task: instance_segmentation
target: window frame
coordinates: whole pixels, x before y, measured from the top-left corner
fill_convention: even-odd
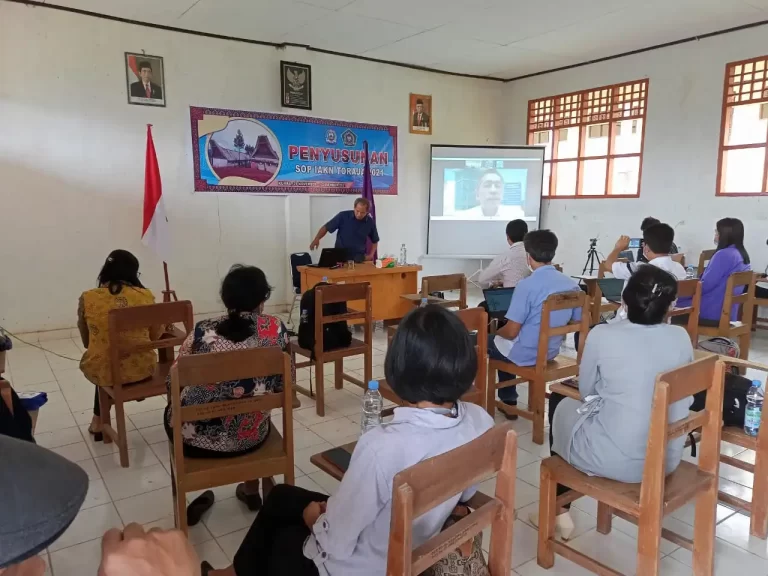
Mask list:
[[[526,132],[528,145],[535,145],[534,137],[537,132],[550,131],[552,152],[549,160],[545,159],[544,164],[550,166],[548,195],[542,194],[542,199],[548,200],[559,199],[636,199],[640,197],[642,185],[643,162],[647,121],[649,78],[640,79],[529,100],[528,104]],[[637,194],[611,194],[613,162],[616,158],[639,158],[637,186]],[[615,125],[622,120],[642,120],[639,152],[623,153],[615,153],[616,135]],[[606,160],[606,180],[603,195],[583,194],[583,184],[584,162],[593,160]],[[576,193],[572,195],[556,195],[556,164],[563,162],[576,162]],[[585,155],[586,136],[590,126],[600,125],[608,123],[608,145],[606,154],[589,156]],[[579,128],[578,156],[571,158],[557,158],[559,131],[564,128]],[[550,112],[544,113],[543,117],[549,117],[548,126],[541,126],[546,122],[535,122],[536,117],[542,118],[540,106],[538,116],[536,106],[539,102],[546,106],[547,101],[551,101]],[[635,100],[618,91],[623,88],[632,88],[636,84],[640,85],[641,98]],[[607,102],[595,105],[594,94],[608,90]],[[588,113],[596,107],[608,109],[597,113]],[[633,102],[638,102],[638,112],[633,112]],[[623,107],[625,103],[630,103],[630,110],[626,111]],[[578,102],[576,108],[572,104],[575,98]]]
[[[716,197],[757,197],[768,196],[768,125],[765,141],[760,143],[737,144],[729,145],[725,143],[725,137],[730,128],[731,115],[728,110],[741,105],[768,103],[768,55],[727,63],[725,69],[721,116],[721,126],[718,147],[718,158],[716,182]],[[724,169],[726,159],[725,152],[731,150],[740,150],[761,148],[765,149],[761,192],[723,192],[723,186],[726,173]],[[744,72],[743,67],[748,64],[754,64],[762,61],[766,63],[763,72],[763,87],[761,91],[763,95],[759,98],[753,98],[747,101],[739,101],[735,103],[729,103],[728,98],[740,93],[729,94],[729,79],[737,75],[730,72],[738,66],[742,66],[742,70],[737,74],[743,77],[746,73],[754,76],[755,70]],[[756,79],[752,78],[747,83],[753,84]],[[738,85],[740,86],[746,81],[742,80]]]

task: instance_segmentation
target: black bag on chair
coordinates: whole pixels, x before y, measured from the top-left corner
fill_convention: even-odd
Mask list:
[[[314,351],[315,341],[315,289],[311,288],[302,295],[300,303],[300,322],[298,332],[298,340],[299,346],[307,350]],[[323,350],[327,351],[351,345],[352,335],[345,320],[324,325],[323,330]],[[348,313],[346,302],[323,304],[323,315],[328,316]],[[315,286],[329,285],[321,282]]]
[[[753,382],[749,379],[734,373],[728,372],[725,375],[725,381],[722,412],[723,418],[723,425],[727,427],[744,427],[745,418],[746,396]],[[706,401],[706,391],[702,391],[694,395],[693,403],[690,408],[691,411],[700,411],[704,410]]]

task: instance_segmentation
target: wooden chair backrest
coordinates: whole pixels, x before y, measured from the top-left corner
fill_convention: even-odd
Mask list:
[[[702,428],[698,465],[700,470],[717,478],[719,463],[725,364],[712,355],[701,358],[679,368],[658,375],[655,385],[644,469],[640,495],[640,507],[653,511],[662,509],[662,502],[665,498],[664,484],[666,475],[665,466],[666,448],[670,440],[686,435],[698,428]],[[669,405],[704,390],[707,390],[705,410],[691,413],[680,421],[668,422]],[[666,494],[666,500],[675,500],[675,494]],[[680,506],[670,501],[669,506],[673,510]],[[679,498],[686,498],[686,494],[680,494]]]
[[[692,343],[695,349],[698,343],[698,327],[700,311],[701,297],[701,290],[702,286],[700,281],[696,279],[691,279],[687,280],[678,280],[677,299],[689,297],[692,298],[691,305],[686,307],[677,307],[670,309],[667,315],[667,319],[676,316],[688,315],[688,320],[686,330],[691,338]]]
[[[323,351],[323,328],[325,324],[342,321],[363,320],[364,338],[366,345],[372,345],[372,292],[370,284],[366,282],[361,283],[324,285],[315,287],[315,356],[319,358]],[[324,304],[339,303],[364,300],[364,310],[349,310],[348,313],[324,316]]]
[[[735,273],[730,275],[727,282],[720,319],[719,328],[720,332],[724,335],[730,332],[732,335],[735,330],[739,332],[750,332],[753,320],[755,285],[755,276],[753,272],[749,271],[747,272]],[[731,327],[731,308],[735,305],[740,306],[738,316],[741,320],[742,326],[735,329]],[[747,288],[743,292],[736,289],[742,287]],[[733,293],[738,291],[738,295]]]
[[[455,313],[462,321],[469,332],[476,332],[476,343],[475,347],[478,365],[475,380],[475,385],[480,388],[485,389],[487,382],[487,369],[488,347],[487,343],[488,335],[488,316],[484,309],[479,308],[468,308],[463,310],[459,310]]]
[[[409,576],[422,573],[463,543],[470,540],[487,526],[491,526],[491,538],[488,565],[492,576],[507,576],[511,570],[512,534],[514,519],[514,496],[516,472],[517,436],[508,423],[495,427],[476,439],[456,449],[421,462],[397,474],[393,480],[392,511],[387,566],[387,576]],[[498,471],[494,498],[470,514],[436,535],[417,548],[413,550],[412,527],[414,519],[490,476]]]
[[[155,350],[160,350],[160,362],[173,360],[173,349],[183,343],[186,337],[194,328],[194,323],[192,303],[187,300],[181,301],[114,309],[109,312],[108,319],[109,341],[109,352],[113,385],[120,385],[123,380],[120,375],[120,359],[128,356],[133,353]],[[120,336],[122,332],[140,329],[149,329],[150,335],[161,334],[161,338],[137,344],[123,343]],[[169,337],[162,335],[166,326],[183,322],[185,333],[184,337]]]
[[[451,307],[456,305],[459,309],[463,309],[467,308],[467,280],[465,274],[452,274],[450,275],[445,275],[429,276],[422,278],[421,296],[426,297],[433,292],[459,291],[459,300],[447,300],[440,305]]]
[[[710,249],[702,251],[699,258],[697,272],[697,276],[700,278],[704,271],[708,263],[712,258],[716,252],[716,249]]]
[[[678,253],[676,254],[670,254],[670,258],[674,261],[680,264],[685,267],[685,262],[686,262],[684,253]]]
[[[580,362],[583,348],[588,334],[590,318],[589,311],[590,300],[582,290],[551,294],[545,302],[542,308],[537,355],[536,372],[542,373],[546,370],[549,339],[556,336],[565,336],[570,333],[580,332],[579,348],[577,352],[578,360]],[[581,309],[581,319],[577,321],[572,321],[562,327],[550,327],[550,321],[551,313],[555,311]]]
[[[283,412],[283,441],[286,454],[293,447],[292,404],[292,376],[290,356],[279,347],[268,347],[201,354],[193,354],[180,357],[171,370],[171,398],[174,460],[179,478],[184,474],[184,463],[182,429],[182,423],[233,416],[288,407]],[[227,382],[266,376],[281,375],[283,380],[282,392],[181,407],[180,391],[189,386],[209,386],[221,382]]]

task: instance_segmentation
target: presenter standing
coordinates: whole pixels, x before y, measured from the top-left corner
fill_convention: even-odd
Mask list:
[[[356,198],[353,209],[340,212],[327,223],[320,228],[310,245],[310,250],[315,250],[319,245],[320,240],[329,233],[337,232],[335,247],[346,249],[348,254],[348,258],[358,261],[365,260],[372,261],[377,249],[379,238],[375,222],[369,213],[370,203],[364,198]],[[366,243],[369,238],[371,243],[370,249],[366,250]]]

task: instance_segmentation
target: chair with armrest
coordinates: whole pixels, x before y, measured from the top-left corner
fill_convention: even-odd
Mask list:
[[[467,280],[465,274],[453,274],[447,275],[429,276],[422,278],[421,296],[426,297],[436,292],[459,291],[459,298],[455,300],[450,300],[444,299],[436,304],[449,308],[456,307],[462,310],[467,308]]]
[[[714,337],[719,336],[739,341],[740,358],[744,359],[748,358],[751,339],[754,303],[755,285],[753,271],[744,272],[731,274],[727,281],[724,299],[718,326],[699,326],[699,336]],[[731,322],[731,311],[733,306],[739,306],[739,322]]]
[[[542,461],[540,475],[539,534],[537,562],[543,569],[553,568],[557,553],[593,572],[603,575],[619,575],[616,571],[581,552],[555,539],[555,515],[560,507],[582,496],[589,496],[598,501],[597,531],[602,534],[610,533],[613,514],[638,525],[637,568],[635,573],[645,576],[655,576],[659,574],[661,536],[693,552],[693,574],[711,576],[714,570],[714,550],[723,393],[725,365],[712,354],[675,370],[658,375],[653,396],[653,405],[642,482],[638,484],[629,484],[589,475],[577,470],[559,456],[552,456]],[[665,448],[670,440],[686,435],[702,427],[698,465],[683,460],[672,474],[665,473]],[[696,501],[693,541],[662,527],[663,518],[691,501]],[[705,409],[676,422],[668,422],[669,406],[703,390],[707,391]],[[556,484],[567,486],[570,491],[556,498]]]
[[[128,468],[129,462],[124,404],[131,401],[141,400],[155,396],[167,395],[166,379],[174,360],[174,348],[181,345],[189,332],[194,329],[193,311],[191,301],[179,301],[114,309],[108,314],[109,346],[112,386],[99,386],[99,399],[104,443],[116,442],[118,444],[121,466]],[[158,350],[158,361],[154,374],[149,378],[138,383],[123,384],[124,379],[120,372],[120,360],[135,353],[149,350]],[[160,339],[139,343],[124,343],[120,333],[148,328],[150,335],[161,334]],[[111,426],[110,406],[115,405],[116,430]],[[174,324],[183,323],[184,331],[179,330]]]
[[[392,507],[386,576],[410,576],[420,574],[466,542],[471,542],[485,527],[491,526],[488,565],[491,576],[509,576],[511,569],[513,527],[515,518],[514,499],[516,472],[517,436],[508,423],[495,427],[476,439],[458,448],[421,462],[397,474],[394,478],[392,492]],[[497,472],[496,489],[494,498],[489,498],[471,513],[417,547],[413,546],[413,520],[471,486],[476,485]]]
[[[186,493],[225,485],[283,474],[286,484],[294,484],[294,461],[291,357],[278,347],[270,347],[183,356],[171,370],[171,394],[173,442],[169,447],[173,479],[174,509],[176,527],[187,533],[186,506]],[[223,418],[273,409],[282,409],[282,434],[270,423],[271,429],[264,443],[251,453],[227,458],[188,458],[184,456],[182,429],[184,423],[215,418]],[[181,406],[181,391],[188,386],[209,386],[213,382],[225,382],[276,375],[283,377],[283,391],[256,396],[189,406]]]
[[[581,290],[550,295],[542,308],[536,365],[532,366],[520,366],[508,361],[489,359],[488,366],[488,378],[486,407],[492,413],[493,405],[507,414],[515,414],[533,422],[532,440],[537,444],[544,444],[544,435],[546,388],[547,382],[577,376],[582,352],[589,328],[589,298]],[[579,350],[576,359],[561,355],[556,356],[553,360],[547,360],[549,339],[553,337],[562,336],[576,332],[580,334]],[[503,387],[514,386],[528,381],[528,409],[510,406],[496,400],[496,390]],[[581,319],[556,328],[550,326],[551,312],[568,309],[581,309]],[[501,383],[497,382],[497,370],[514,374],[517,378]]]
[[[365,283],[320,285],[315,287],[315,333],[314,350],[309,350],[301,347],[296,339],[291,341],[290,349],[296,368],[314,367],[316,386],[316,397],[311,388],[311,380],[309,389],[297,384],[295,387],[298,392],[316,399],[316,411],[318,416],[324,416],[324,363],[334,362],[334,381],[336,389],[342,389],[345,380],[365,389],[372,376],[372,293],[370,283]],[[349,346],[325,351],[323,341],[325,325],[331,322],[363,320],[364,341],[353,338]],[[342,359],[363,354],[364,360],[364,382],[344,372]],[[352,301],[361,302],[364,310],[351,310],[344,314],[324,315],[324,304],[329,304]],[[297,355],[307,358],[306,362],[296,363]]]

